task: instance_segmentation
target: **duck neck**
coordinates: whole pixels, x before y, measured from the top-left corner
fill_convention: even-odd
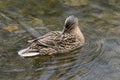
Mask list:
[[[62,33],[63,34],[67,33],[70,34],[80,34],[81,32],[78,26],[73,26],[75,27],[72,27],[68,29],[64,29]]]
[[[69,30],[70,34],[80,34],[81,32],[79,27],[77,26],[73,27],[70,31]]]

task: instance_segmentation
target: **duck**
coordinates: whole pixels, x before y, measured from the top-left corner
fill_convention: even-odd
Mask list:
[[[26,48],[19,51],[18,50],[18,55],[20,55],[22,57],[29,57],[43,55],[50,55],[54,54],[67,53],[79,48],[83,46],[84,46],[85,41],[84,36],[80,29],[78,25],[78,18],[72,15],[70,16],[68,16],[65,21],[64,23],[64,27],[62,31],[53,31],[49,32],[46,34],[37,38],[32,40],[28,40],[29,44],[30,45]]]

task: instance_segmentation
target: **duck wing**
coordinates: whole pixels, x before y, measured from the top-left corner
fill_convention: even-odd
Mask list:
[[[61,32],[59,31],[54,31],[50,32],[36,39],[31,40],[27,41],[32,44],[32,43],[37,45],[40,46],[47,47],[51,47],[57,45],[55,40],[56,40],[57,37],[61,36]]]
[[[56,42],[56,38],[61,35],[61,32],[59,31],[53,31],[51,32],[50,32],[36,39],[35,39],[28,41],[30,44],[31,45],[27,48],[19,51],[18,54],[23,57],[27,57],[39,55],[49,54],[50,53],[55,52],[57,51],[53,48],[56,44],[57,46]]]

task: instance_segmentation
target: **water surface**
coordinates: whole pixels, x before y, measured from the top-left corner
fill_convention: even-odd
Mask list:
[[[91,0],[40,0],[5,0],[7,1],[1,0],[0,3],[0,80],[120,80],[120,1],[118,0],[95,0],[97,1]],[[16,53],[21,49],[28,47],[27,40],[33,39],[46,33],[50,31],[58,30],[62,30],[65,18],[69,16],[70,15],[74,15],[78,17],[79,19],[79,25],[85,37],[86,41],[84,47],[80,49],[74,51],[70,53],[62,54],[51,56],[42,56],[30,58],[22,58]]]

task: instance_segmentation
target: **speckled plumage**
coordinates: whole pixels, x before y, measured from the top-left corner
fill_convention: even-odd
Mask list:
[[[53,54],[62,53],[68,52],[83,46],[84,44],[84,37],[79,28],[77,25],[73,25],[76,26],[75,28],[73,27],[74,30],[73,31],[71,30],[73,29],[69,29],[69,31],[66,29],[63,29],[68,31],[65,31],[53,31],[46,34],[36,39],[28,41],[30,44],[30,46],[29,47],[18,52],[19,55],[24,57],[29,56],[44,55],[49,55]],[[70,26],[67,25],[67,29],[69,27],[71,28],[71,24]],[[70,19],[65,19],[68,20]],[[67,24],[67,22],[65,23]],[[64,34],[62,33],[64,32]],[[69,22],[70,24],[70,21]]]

